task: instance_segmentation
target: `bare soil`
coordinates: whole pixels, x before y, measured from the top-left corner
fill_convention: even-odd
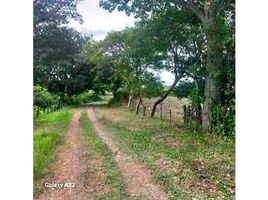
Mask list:
[[[74,113],[64,144],[58,146],[55,153],[56,157],[53,165],[51,170],[51,174],[43,178],[42,183],[42,191],[39,196],[34,199],[39,200],[89,200],[94,199],[92,195],[96,192],[102,192],[102,193],[107,191],[107,187],[103,184],[105,175],[100,172],[96,173],[91,171],[90,169],[97,166],[101,161],[95,158],[90,157],[87,153],[86,147],[82,141],[81,131],[79,127],[79,121],[81,113],[79,110],[78,112]],[[51,188],[45,187],[45,183],[58,183],[60,184],[73,183],[75,187],[71,187],[71,184],[63,188]]]
[[[161,190],[160,185],[153,181],[150,175],[149,170],[145,169],[137,160],[130,156],[120,151],[118,145],[107,131],[105,131],[102,125],[96,118],[93,108],[88,108],[88,115],[95,129],[97,134],[101,139],[108,147],[111,151],[114,156],[115,162],[116,162],[121,173],[126,183],[128,195],[132,198],[138,199],[159,200],[164,200],[168,199],[167,195]]]

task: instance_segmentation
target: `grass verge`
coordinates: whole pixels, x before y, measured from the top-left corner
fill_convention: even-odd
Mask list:
[[[123,151],[131,154],[141,161],[146,167],[150,169],[154,178],[160,183],[163,188],[169,195],[170,199],[199,199],[234,199],[235,181],[234,182],[235,164],[235,144],[234,140],[191,130],[178,124],[165,122],[158,119],[143,118],[120,108],[97,108],[97,116],[119,144]]]
[[[34,120],[34,136],[33,134],[34,146],[33,152],[34,158],[33,168],[34,180],[34,193],[38,193],[39,190],[40,192],[41,186],[40,180],[49,170],[50,165],[53,161],[54,155],[54,150],[56,145],[61,143],[68,129],[71,119],[71,113],[68,109],[64,109],[53,113],[50,113],[39,118]]]
[[[107,200],[127,199],[127,195],[122,177],[114,161],[111,153],[108,148],[98,137],[94,132],[94,129],[88,118],[87,113],[84,112],[81,117],[80,124],[82,128],[87,146],[88,152],[89,153],[88,157],[99,161],[95,169],[94,166],[90,166],[93,172],[100,171],[104,174],[104,179],[105,184],[108,188],[107,192],[101,193],[96,192],[94,195],[94,199],[103,199]]]

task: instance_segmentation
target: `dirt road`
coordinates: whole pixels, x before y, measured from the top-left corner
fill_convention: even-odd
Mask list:
[[[160,185],[154,182],[150,176],[150,172],[139,164],[139,162],[130,156],[125,154],[126,153],[121,152],[116,143],[112,138],[109,133],[105,131],[102,125],[96,118],[94,111],[91,107],[88,111],[88,116],[92,123],[95,128],[96,132],[103,142],[107,144],[108,148],[110,149],[114,156],[114,158],[125,181],[127,186],[127,191],[130,197],[139,199],[158,200],[163,200],[167,199],[166,194],[161,190]]]
[[[81,131],[79,127],[79,121],[81,113],[78,111],[73,115],[71,124],[68,131],[65,142],[64,144],[59,146],[56,150],[56,155],[55,162],[51,170],[53,175],[44,178],[43,185],[44,191],[35,199],[40,200],[85,200],[92,199],[89,192],[87,192],[87,187],[81,182],[80,177],[84,172],[83,164],[79,158],[80,150]]]
[[[43,191],[34,199],[39,200],[91,200],[95,198],[94,194],[98,193],[99,194],[107,192],[107,188],[105,184],[105,178],[99,174],[98,170],[91,170],[91,168],[101,167],[100,162],[97,158],[93,158],[88,152],[84,139],[81,128],[79,126],[79,120],[81,115],[81,111],[76,111],[74,114],[64,143],[58,146],[55,153],[55,160],[51,170],[51,174],[43,178]],[[150,172],[146,169],[136,160],[130,156],[120,151],[116,141],[114,141],[109,133],[105,131],[103,127],[96,118],[94,111],[91,107],[88,111],[88,116],[94,127],[96,133],[99,137],[108,147],[112,153],[116,164],[125,182],[128,194],[130,199],[167,200],[166,194],[161,190],[160,185],[154,182],[150,176]]]

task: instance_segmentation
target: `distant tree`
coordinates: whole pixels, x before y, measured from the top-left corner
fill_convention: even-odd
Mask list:
[[[84,45],[83,51],[83,55],[86,62],[94,64],[94,67],[92,71],[94,72],[94,77],[92,81],[94,82],[93,90],[98,93],[103,93],[106,91],[111,91],[113,94],[114,98],[116,98],[117,90],[121,87],[122,83],[122,78],[115,72],[114,67],[117,61],[117,58],[112,55],[107,56],[106,53],[104,41],[98,42],[90,40]]]

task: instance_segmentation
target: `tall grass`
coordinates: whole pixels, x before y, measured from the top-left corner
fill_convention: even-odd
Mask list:
[[[64,136],[68,129],[71,119],[71,115],[70,111],[66,109],[63,109],[56,112],[50,113],[46,115],[40,116],[40,118],[34,120],[34,127],[35,129],[33,137],[34,143],[34,180],[40,179],[44,174],[45,169],[48,168],[49,164],[52,162],[54,153],[55,146],[63,140]]]
[[[38,132],[34,134],[34,178],[35,180],[41,177],[43,173],[44,168],[45,168],[51,159],[53,150],[56,143],[59,138],[59,135],[55,132],[44,132],[38,133]]]

